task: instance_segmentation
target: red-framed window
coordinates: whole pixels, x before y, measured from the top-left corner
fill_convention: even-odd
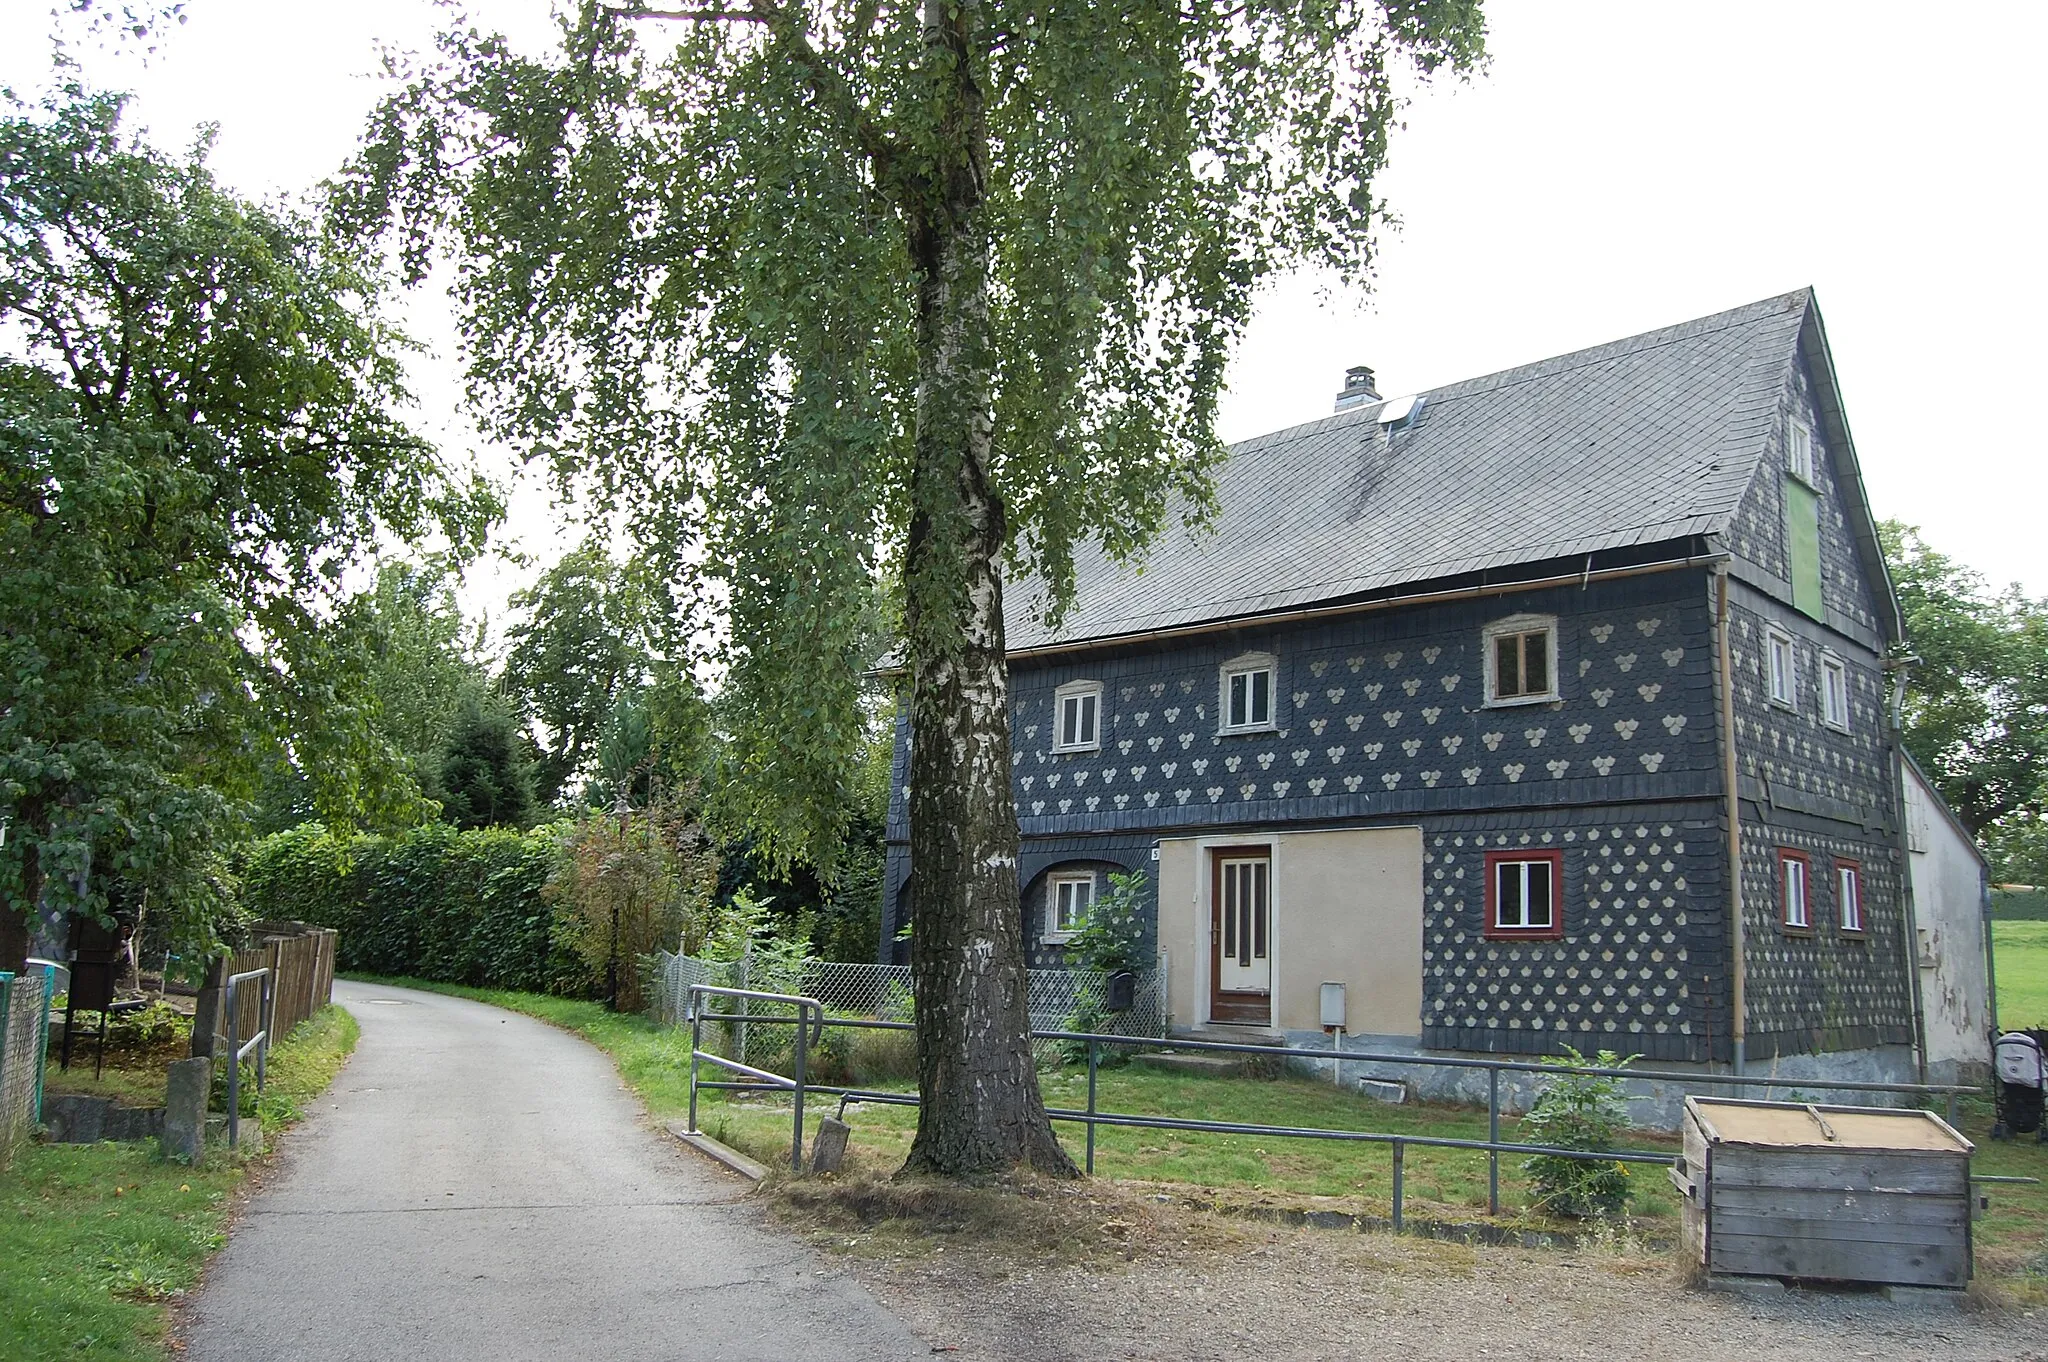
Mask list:
[[[1863,902],[1863,890],[1860,863],[1845,859],[1837,859],[1834,863],[1835,885],[1839,931],[1849,935],[1863,935],[1866,930]]]
[[[1563,935],[1563,853],[1555,850],[1492,851],[1485,854],[1485,936],[1498,938],[1519,939],[1557,938]]]
[[[1812,892],[1809,857],[1804,853],[1790,848],[1779,847],[1777,853],[1778,882],[1782,929],[1792,933],[1806,933],[1812,930]]]

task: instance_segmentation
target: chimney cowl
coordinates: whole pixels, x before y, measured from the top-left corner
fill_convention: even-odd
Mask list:
[[[1335,410],[1339,412],[1382,400],[1375,386],[1375,375],[1370,367],[1363,365],[1354,365],[1345,370],[1345,386],[1336,397]]]

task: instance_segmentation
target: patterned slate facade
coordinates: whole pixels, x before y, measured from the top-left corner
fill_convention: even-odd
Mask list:
[[[1895,751],[1888,740],[1882,652],[1897,630],[1810,297],[1802,293],[1429,394],[1417,430],[1379,434],[1350,414],[1241,445],[1219,479],[1228,549],[1171,546],[1135,580],[1083,561],[1078,607],[1058,629],[1012,621],[1011,738],[1026,943],[1034,966],[1057,963],[1061,947],[1043,941],[1046,875],[1065,868],[1146,869],[1160,838],[1405,825],[1423,831],[1421,1044],[1436,1050],[1507,1053],[1611,1049],[1669,1062],[1729,1060],[1734,1026],[1727,811],[1713,560],[1727,564],[1746,976],[1748,1053],[1752,1058],[1910,1044],[1914,1031],[1899,862]],[[1561,853],[1560,936],[1506,940],[1485,932],[1484,853],[1529,849]],[[1513,616],[1555,622],[1556,700],[1488,703],[1485,630]],[[1821,609],[1795,610],[1786,493],[1787,421],[1812,431]],[[1475,448],[1528,485],[1527,505],[1564,529],[1494,553],[1497,517],[1472,519],[1451,494],[1518,495],[1477,470]],[[1274,661],[1272,730],[1219,733],[1223,668],[1254,653]],[[1254,609],[1310,604],[1321,554],[1331,580],[1440,595],[1425,604],[1363,596],[1317,618],[1261,623]],[[1057,692],[1077,681],[1101,685],[1098,749],[1055,750]],[[1781,930],[1777,848],[1802,850],[1814,866],[1811,933]],[[884,950],[908,907],[902,789],[892,801]],[[1790,707],[1770,699],[1765,641],[1774,629],[1794,642],[1799,693]],[[1291,488],[1269,526],[1230,481],[1241,457],[1259,463],[1263,485]],[[1842,933],[1832,871],[1838,858],[1861,868],[1865,931]],[[1436,504],[1462,531],[1429,530],[1403,565],[1401,506]],[[1844,666],[1850,713],[1846,733],[1822,722],[1821,658]],[[1527,578],[1579,580],[1527,589],[1482,585],[1517,564]],[[1443,486],[1392,489],[1387,479],[1440,465]],[[1472,575],[1440,576],[1452,539]],[[1319,472],[1329,460],[1361,469],[1364,483]],[[898,731],[899,787],[909,735]]]

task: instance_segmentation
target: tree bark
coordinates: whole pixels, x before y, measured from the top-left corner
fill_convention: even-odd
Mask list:
[[[971,1177],[1001,1173],[1022,1165],[1062,1176],[1078,1175],[1044,1115],[1030,1039],[1017,865],[1018,833],[1012,790],[1001,568],[1006,532],[1002,502],[991,485],[993,384],[988,286],[990,247],[982,197],[989,135],[971,58],[980,24],[978,5],[927,0],[925,26],[938,124],[933,165],[907,201],[908,244],[918,279],[919,382],[905,577],[905,613],[911,716],[908,805],[912,862],[918,888],[912,950],[920,1098],[919,1126],[904,1171]]]

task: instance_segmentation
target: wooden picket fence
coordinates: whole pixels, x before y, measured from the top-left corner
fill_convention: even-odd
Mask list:
[[[332,1000],[337,931],[295,922],[261,922],[256,925],[257,944],[228,956],[218,978],[267,967],[273,969],[275,981],[272,1041],[278,1041]],[[261,988],[246,987],[238,991],[236,1002],[236,1033],[242,1038],[253,1036],[262,1027]]]

